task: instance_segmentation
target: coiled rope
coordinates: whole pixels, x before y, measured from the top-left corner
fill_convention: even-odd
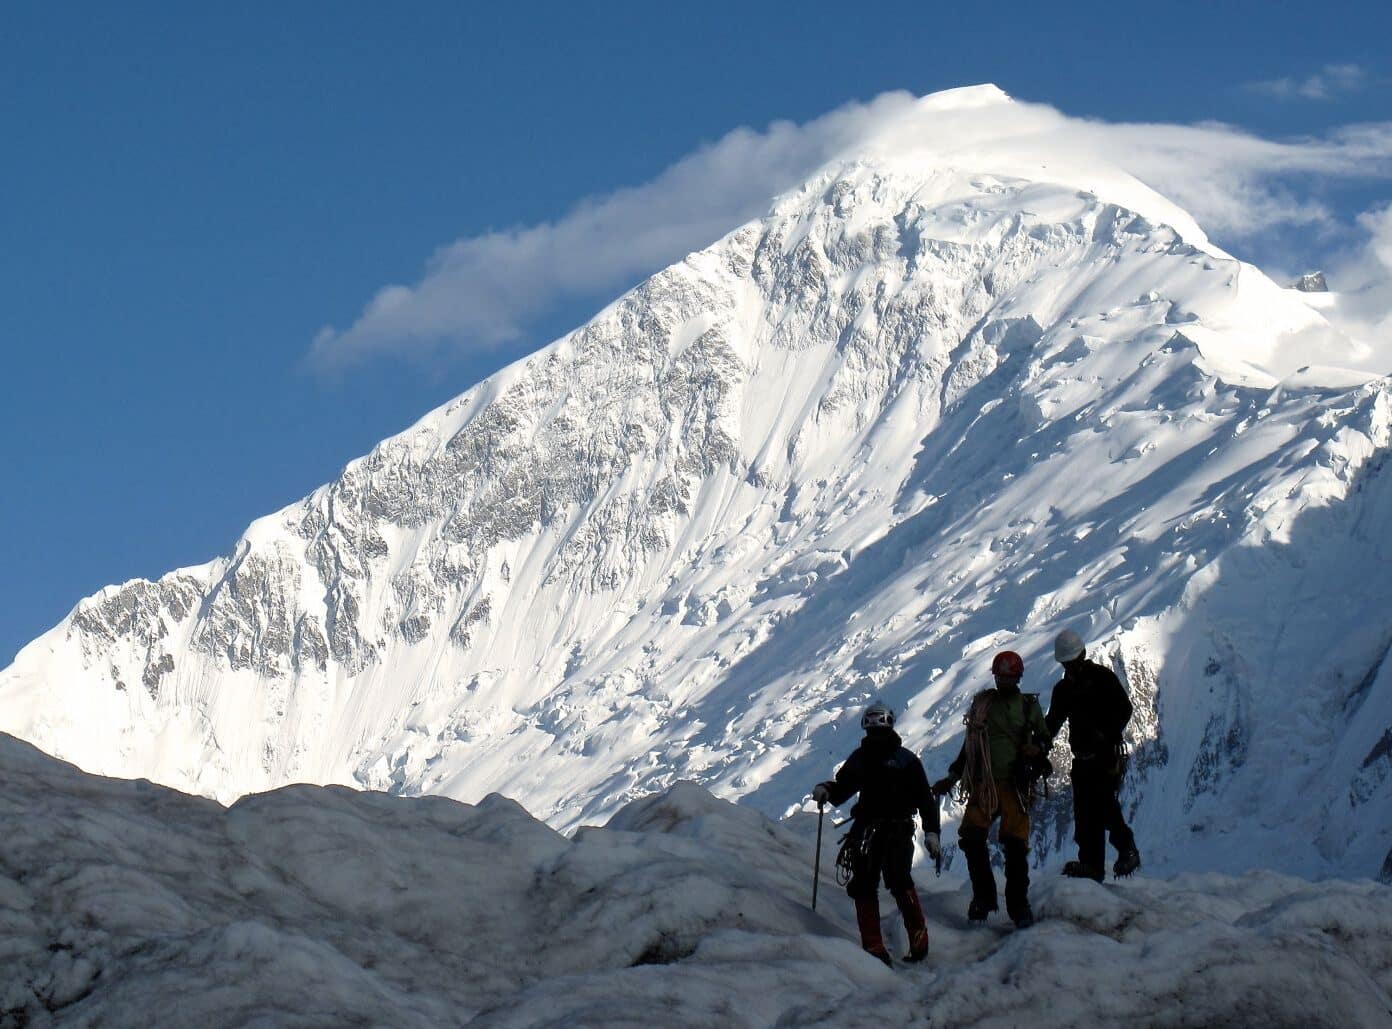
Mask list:
[[[959,794],[964,803],[974,799],[988,813],[994,813],[1000,803],[991,766],[987,721],[994,694],[994,690],[985,690],[976,695],[963,719],[966,726],[965,759]]]

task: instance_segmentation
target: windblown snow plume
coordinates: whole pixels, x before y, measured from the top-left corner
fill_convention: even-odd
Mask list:
[[[1035,894],[1041,921],[1026,933],[964,927],[964,889],[926,895],[933,949],[928,963],[891,972],[858,949],[848,900],[826,876],[817,914],[807,908],[814,817],[775,823],[686,783],[627,806],[607,824],[565,838],[496,794],[475,805],[299,785],[243,800],[228,809],[151,784],[97,779],[0,735],[0,1026],[182,1029],[186,1027],[387,1025],[404,1029],[450,1026],[881,1026],[888,1024],[1154,1025],[1376,1026],[1392,1021],[1392,889],[1369,882],[1310,884],[1264,872],[1235,879],[1212,875],[1107,886],[1054,878]]]
[[[300,503],[254,523],[228,558],[108,589],[84,602],[0,674],[0,725],[94,772],[147,777],[222,800],[300,780],[473,801],[501,791],[559,829],[602,820],[632,800],[688,779],[774,817],[793,811],[857,742],[857,709],[872,695],[895,705],[906,740],[939,769],[957,752],[961,714],[998,647],[1025,654],[1027,690],[1050,690],[1052,635],[1071,626],[1123,675],[1137,703],[1127,795],[1149,869],[1274,867],[1299,874],[1392,877],[1392,579],[1369,571],[1387,565],[1392,496],[1385,470],[1392,397],[1378,354],[1337,332],[1298,295],[1210,246],[1185,212],[1115,168],[1044,165],[1025,148],[984,145],[948,152],[880,147],[836,159],[758,218],[643,283],[568,336],[486,381],[379,447]],[[1044,814],[1034,853],[1046,864],[1069,848],[1063,798]],[[998,91],[963,91],[925,99],[986,120],[1010,104]]]

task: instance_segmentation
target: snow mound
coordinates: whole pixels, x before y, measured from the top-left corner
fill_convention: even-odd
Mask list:
[[[685,783],[627,806],[605,828],[584,828],[567,839],[497,794],[472,807],[442,798],[402,798],[332,787],[292,786],[223,806],[148,783],[91,777],[7,736],[0,738],[0,1026],[539,1026],[880,1025],[887,1023],[1075,1025],[1377,1025],[1392,1022],[1392,890],[1372,882],[1309,883],[1264,872],[1236,879],[1214,875],[1106,886],[1051,879],[1035,889],[1040,925],[1024,934],[965,928],[963,884],[925,894],[935,948],[928,965],[889,972],[854,945],[850,904],[827,875],[818,914],[807,908],[816,820],[802,815],[778,824]],[[830,870],[831,831],[822,868]]]

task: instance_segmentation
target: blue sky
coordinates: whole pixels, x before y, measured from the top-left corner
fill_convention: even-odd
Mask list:
[[[471,5],[462,3],[6,4],[0,15],[0,441],[6,515],[0,541],[0,664],[101,586],[208,560],[227,551],[249,521],[304,496],[374,444],[507,363],[552,339],[661,264],[718,236],[788,170],[782,145],[813,153],[826,139],[829,111],[859,118],[882,95],[994,81],[1014,96],[1102,122],[1171,126],[1221,122],[1217,150],[1249,133],[1275,143],[1279,173],[1252,167],[1267,151],[1232,146],[1232,211],[1210,197],[1210,234],[1224,247],[1279,274],[1321,265],[1376,276],[1366,243],[1392,197],[1387,131],[1351,136],[1349,127],[1392,123],[1391,15],[1386,4],[1175,3],[1132,8],[1111,3],[950,5],[863,2],[663,6],[648,3]],[[594,248],[609,258],[558,286],[541,254]],[[619,260],[613,237],[691,211],[690,222]],[[425,303],[432,284],[466,299],[502,295],[491,318]],[[769,167],[743,178],[711,175],[712,161],[746,150]],[[392,284],[406,286],[406,322],[363,313]],[[511,288],[536,273],[550,286]]]

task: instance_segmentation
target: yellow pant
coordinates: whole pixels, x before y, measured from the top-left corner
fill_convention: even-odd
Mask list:
[[[973,791],[970,796],[959,827],[959,835],[968,830],[987,831],[998,815],[1001,821],[999,835],[1002,839],[1013,838],[1027,843],[1030,835],[1030,824],[1028,812],[1022,804],[1014,783],[1009,780],[996,780],[994,784],[997,796],[996,810],[987,811],[979,798],[979,791]]]

